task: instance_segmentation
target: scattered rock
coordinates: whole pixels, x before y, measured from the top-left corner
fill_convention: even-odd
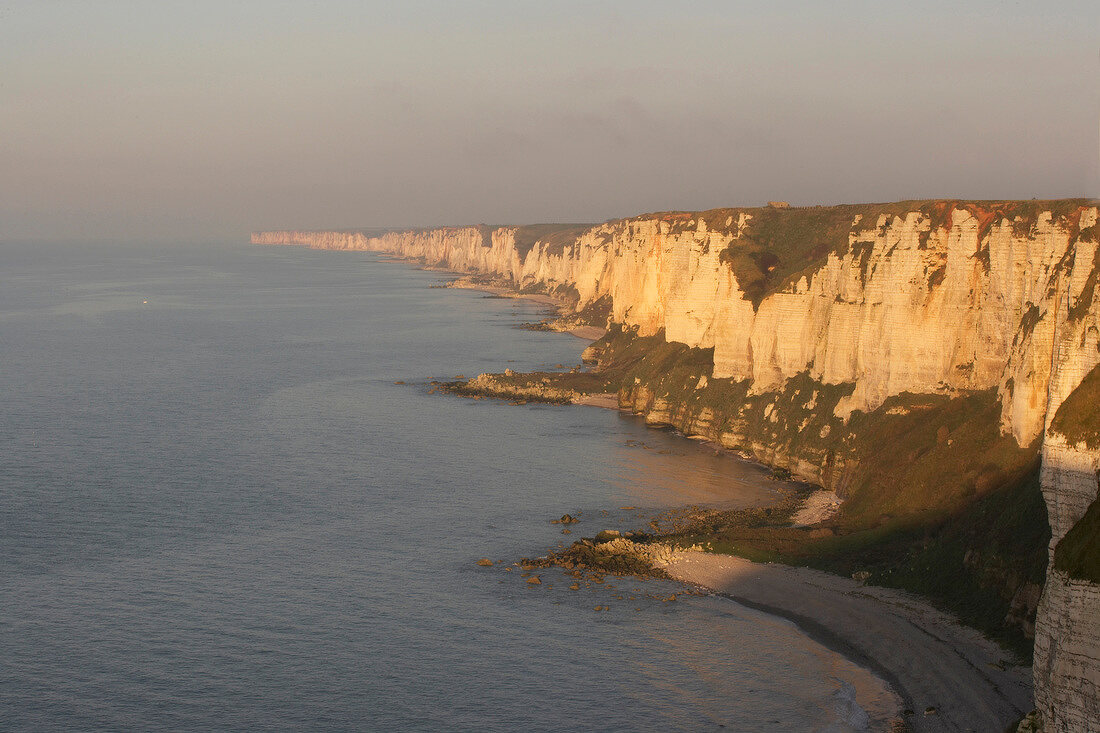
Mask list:
[[[542,582],[539,576],[530,576],[526,582],[531,585],[541,585]]]
[[[602,530],[595,536],[595,541],[598,543],[608,542],[621,536],[621,533],[617,530]]]
[[[574,583],[569,586],[569,590],[573,591],[577,591],[581,588],[580,587],[578,583]]]
[[[462,374],[458,375],[457,375],[453,378],[457,380],[466,379],[466,376]]]
[[[406,384],[405,382],[401,380],[398,380],[393,383],[396,385],[402,385]]]
[[[871,576],[871,571],[861,570],[852,573],[851,577],[858,582],[865,583]]]
[[[571,534],[572,530],[571,530],[567,528],[563,528],[561,531],[562,534],[567,534],[565,535]]]
[[[934,715],[938,712],[936,706],[929,706],[925,708],[924,713],[927,716]]]
[[[483,567],[490,567],[494,565],[493,561],[488,558],[480,558],[476,564]]]

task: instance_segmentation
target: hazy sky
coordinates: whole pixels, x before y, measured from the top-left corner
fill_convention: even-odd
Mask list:
[[[334,228],[488,222],[594,221],[660,209],[695,209],[787,199],[794,203],[860,202],[932,197],[1017,198],[1098,195],[1100,2],[1084,2],[567,2],[546,0],[334,2],[54,2],[0,3],[0,238],[242,239],[253,228]]]

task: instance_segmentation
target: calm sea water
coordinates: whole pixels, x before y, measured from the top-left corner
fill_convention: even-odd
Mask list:
[[[514,324],[539,317],[537,307],[466,291],[428,288],[443,277],[365,254],[269,247],[4,244],[0,248],[0,728],[7,730],[715,730],[861,730],[888,710],[852,704],[852,685],[868,684],[868,675],[782,621],[718,598],[690,597],[664,604],[643,597],[675,586],[626,580],[611,590],[570,592],[556,571],[543,572],[544,587],[530,589],[517,574],[474,566],[480,556],[511,560],[544,552],[564,539],[550,518],[583,511],[575,536],[635,517],[617,507],[758,502],[777,488],[747,464],[600,408],[517,406],[428,394],[427,380],[513,367],[518,370],[577,363],[584,343],[570,336],[517,330]],[[613,598],[638,587],[638,601]]]

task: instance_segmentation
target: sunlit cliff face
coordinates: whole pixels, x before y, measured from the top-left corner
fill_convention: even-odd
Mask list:
[[[1003,426],[1025,445],[1041,434],[1050,389],[1065,396],[1087,371],[1089,359],[1057,373],[1058,384],[1050,385],[1056,310],[1080,299],[1094,269],[1096,207],[1083,207],[1068,218],[1041,211],[1028,225],[1006,218],[985,222],[960,203],[940,228],[919,210],[902,215],[857,216],[845,248],[829,254],[753,304],[722,255],[752,233],[752,210],[728,216],[713,230],[701,217],[669,221],[661,216],[614,222],[593,227],[566,244],[538,242],[525,253],[515,247],[515,228],[499,228],[488,234],[474,227],[391,233],[379,237],[333,232],[257,233],[258,243],[295,242],[321,248],[381,250],[458,270],[494,274],[520,285],[571,286],[579,297],[578,308],[610,295],[613,320],[649,335],[664,329],[667,339],[714,350],[714,376],[753,380],[754,391],[773,389],[802,371],[827,384],[854,383],[854,392],[837,406],[838,415],[875,409],[890,395],[998,388],[1003,400]],[[1095,308],[1072,322],[1060,319],[1057,339],[1066,342],[1096,343]]]

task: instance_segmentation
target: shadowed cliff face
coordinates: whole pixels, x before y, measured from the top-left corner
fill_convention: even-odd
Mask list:
[[[739,393],[740,405],[749,406],[756,395],[781,395],[803,380],[807,389],[786,402],[776,398],[766,420],[793,426],[795,438],[811,423],[819,443],[840,425],[857,431],[864,418],[908,394],[954,398],[980,392],[994,395],[999,417],[994,428],[1022,447],[1041,441],[1041,485],[1050,515],[1052,547],[1080,520],[1096,497],[1100,450],[1048,429],[1056,411],[1100,360],[1100,252],[1096,204],[1082,199],[1047,202],[923,202],[800,209],[731,209],[646,215],[581,229],[561,227],[532,238],[530,229],[462,227],[368,235],[356,232],[257,232],[253,243],[383,251],[454,271],[489,274],[514,286],[568,294],[576,311],[598,302],[610,304],[611,320],[643,337],[654,336],[708,353],[709,361],[698,373]],[[1037,703],[1056,730],[1079,730],[1085,715],[1099,715],[1100,655],[1091,647],[1066,651],[1067,640],[1100,617],[1095,584],[1055,570],[1050,577],[1036,624]],[[625,387],[619,398],[654,424],[687,425],[690,431],[729,423],[737,404],[719,416],[710,405],[688,415],[656,376]],[[829,453],[776,444],[765,436],[751,452],[814,480],[843,485],[844,467],[825,462]],[[1078,623],[1066,604],[1091,609]],[[1077,412],[1100,409],[1077,399]]]

